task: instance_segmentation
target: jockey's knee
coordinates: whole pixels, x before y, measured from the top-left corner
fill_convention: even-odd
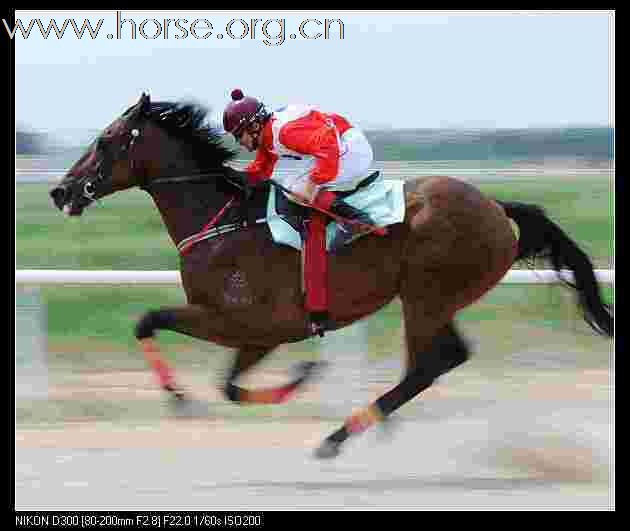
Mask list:
[[[329,210],[337,198],[337,194],[333,191],[325,189],[320,189],[315,197],[314,203],[317,207]]]

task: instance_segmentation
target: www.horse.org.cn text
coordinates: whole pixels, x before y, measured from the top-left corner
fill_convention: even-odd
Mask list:
[[[339,19],[327,19],[322,20],[311,18],[302,20],[295,31],[288,33],[286,19],[282,18],[265,19],[261,18],[234,18],[224,24],[214,23],[204,17],[190,21],[185,18],[148,18],[138,21],[130,17],[123,18],[121,11],[116,11],[115,32],[108,32],[103,27],[107,20],[100,18],[95,25],[88,19],[78,22],[72,18],[57,22],[54,18],[46,22],[38,18],[27,20],[17,19],[13,28],[3,19],[4,26],[11,40],[17,36],[27,39],[39,36],[44,39],[52,39],[73,38],[91,40],[103,37],[110,40],[137,39],[151,40],[162,39],[174,39],[179,40],[191,38],[198,40],[214,39],[251,40],[261,40],[266,46],[277,46],[283,44],[287,38],[291,40],[344,39],[344,22]]]

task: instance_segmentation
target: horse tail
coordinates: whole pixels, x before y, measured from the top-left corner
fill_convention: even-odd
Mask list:
[[[614,322],[610,306],[604,302],[596,279],[593,264],[584,251],[555,223],[549,218],[540,206],[515,202],[496,201],[504,208],[506,215],[516,223],[520,231],[516,261],[528,259],[542,258],[549,260],[562,283],[576,291],[578,296],[578,305],[582,311],[584,319],[598,334],[613,337]],[[567,269],[573,272],[575,283],[570,282],[560,276],[561,269]]]

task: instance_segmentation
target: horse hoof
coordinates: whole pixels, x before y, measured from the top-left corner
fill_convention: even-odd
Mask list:
[[[169,401],[170,406],[173,413],[176,418],[203,418],[208,416],[208,405],[202,401],[181,397],[171,397]]]
[[[315,451],[315,457],[319,459],[328,459],[336,457],[340,454],[341,443],[327,440],[325,440]]]
[[[380,424],[381,429],[379,432],[381,441],[391,442],[394,437],[396,432],[399,430],[401,421],[399,418],[390,415],[384,418]]]

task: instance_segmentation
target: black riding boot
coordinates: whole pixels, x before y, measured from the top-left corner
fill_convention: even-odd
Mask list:
[[[363,227],[348,223],[338,223],[337,224],[335,235],[331,244],[331,252],[334,252],[369,230],[369,228]],[[369,214],[352,206],[341,199],[335,199],[332,203],[330,207],[331,212],[346,219],[358,221],[367,225],[375,226],[375,223]]]

